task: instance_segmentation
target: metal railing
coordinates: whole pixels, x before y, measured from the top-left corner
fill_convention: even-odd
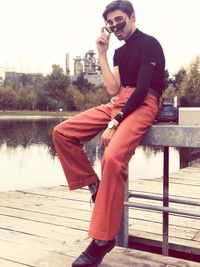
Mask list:
[[[185,200],[178,198],[173,197],[169,197],[169,146],[190,147],[200,147],[200,127],[193,126],[189,127],[180,127],[180,129],[174,125],[173,127],[167,126],[168,138],[162,137],[160,133],[166,128],[164,127],[154,126],[147,134],[142,143],[146,145],[156,145],[164,147],[163,168],[163,197],[159,196],[144,194],[132,193],[128,191],[128,181],[127,183],[125,195],[124,210],[119,233],[117,237],[117,246],[128,247],[128,220],[129,207],[137,208],[162,212],[162,223],[163,227],[162,234],[162,255],[168,255],[169,251],[169,215],[174,214],[185,215],[193,217],[200,217],[200,212],[189,211],[184,209],[170,208],[169,205],[170,202],[180,204],[196,206],[200,207],[200,202],[193,201],[189,200]],[[135,198],[150,199],[148,200],[162,201],[163,205],[161,206],[154,205],[129,202],[129,198],[133,198],[131,197]],[[171,131],[173,130],[177,131],[182,138],[181,140],[176,141],[176,136],[171,136],[168,134],[173,132]],[[155,137],[158,132],[158,138]]]

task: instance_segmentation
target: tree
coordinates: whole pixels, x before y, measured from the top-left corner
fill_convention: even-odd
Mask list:
[[[0,88],[0,106],[3,111],[5,111],[7,109],[14,108],[14,107],[16,104],[16,93],[13,88],[9,87],[5,87],[7,88]]]
[[[89,82],[88,81],[88,80],[84,78],[84,73],[81,73],[77,78],[74,82],[73,80],[73,85],[75,85],[80,91],[84,92],[89,90],[93,88],[95,86]]]
[[[169,71],[166,69],[165,68],[164,76],[165,88],[168,88],[169,85],[173,83],[173,81],[171,77],[170,79]]]
[[[26,90],[25,88],[21,88],[17,90],[16,97],[16,103],[19,109],[21,110],[26,108],[27,101],[26,100]]]
[[[37,103],[38,99],[36,90],[33,86],[29,86],[26,88],[27,94],[27,100],[29,104],[30,106],[31,104],[31,109],[34,110],[35,110],[35,107]]]
[[[174,74],[174,79],[172,79],[172,83],[175,88],[177,91],[180,90],[182,82],[184,82],[185,81],[187,77],[187,73],[185,68],[181,68],[178,72]]]
[[[73,97],[74,107],[75,105],[76,110],[84,110],[85,108],[85,100],[84,96],[78,89],[74,88]]]
[[[190,102],[200,102],[200,56],[197,56],[191,64],[189,65],[188,72],[187,87],[185,91],[185,94],[187,98]]]
[[[80,92],[75,86],[71,85],[68,88],[66,98],[66,103],[65,101],[66,106],[66,110],[72,111],[77,110],[77,107],[79,111],[80,109],[80,105],[78,108],[77,104],[78,105],[77,101],[75,104],[75,99],[77,94],[80,94]]]
[[[164,98],[167,98],[174,99],[174,98],[177,94],[175,87],[171,84],[170,84],[164,92],[163,95]]]
[[[48,100],[49,105],[50,109],[58,109],[64,106],[65,106],[65,101],[66,97],[67,89],[70,83],[70,81],[69,77],[65,75],[63,70],[62,69],[59,65],[52,65],[52,72],[51,74],[46,76],[44,80],[43,89],[45,93]]]

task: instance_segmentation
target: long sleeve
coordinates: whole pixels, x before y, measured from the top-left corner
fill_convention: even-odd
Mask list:
[[[151,82],[154,72],[155,67],[155,63],[151,62],[153,63],[146,64],[141,66],[139,71],[137,84],[136,86],[136,90],[133,92],[124,106],[121,110],[120,114],[118,114],[114,117],[119,123],[124,119],[138,107],[143,101],[147,94],[149,87],[150,89]]]

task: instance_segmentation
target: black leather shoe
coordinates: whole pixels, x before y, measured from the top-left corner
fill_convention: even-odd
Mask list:
[[[72,267],[97,267],[101,262],[104,256],[114,248],[115,244],[115,239],[107,242],[106,245],[102,246],[97,245],[94,240],[91,243],[81,255],[72,263]]]
[[[95,193],[93,194],[92,194],[91,198],[93,203],[95,203],[96,198],[98,191],[99,186],[100,182],[97,187],[97,189]]]

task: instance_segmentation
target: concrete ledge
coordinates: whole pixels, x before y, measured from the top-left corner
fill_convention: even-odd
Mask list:
[[[144,145],[166,146],[175,147],[200,147],[200,125],[193,125],[195,126],[189,125],[169,125],[165,124],[161,125],[157,124],[159,125],[155,125],[151,126],[147,133],[145,135],[141,143],[139,144]]]

